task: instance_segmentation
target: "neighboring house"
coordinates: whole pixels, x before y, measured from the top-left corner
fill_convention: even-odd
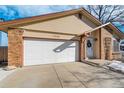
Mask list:
[[[2,46],[8,46],[8,37],[6,32],[0,31],[0,46],[4,47]],[[4,19],[0,19],[0,23],[1,22],[4,22]],[[3,20],[3,21],[2,21],[2,20]]]
[[[74,9],[76,10],[72,10],[55,13],[38,16],[27,18],[21,19],[5,22],[0,23],[0,30],[2,30],[8,33],[8,65],[11,66],[11,65],[20,66],[36,65],[43,64],[58,63],[69,62],[73,62],[82,61],[86,59],[105,59],[110,60],[121,57],[119,50],[113,48],[115,48],[114,43],[124,38],[124,34],[121,32],[112,24],[111,23],[103,24],[99,21],[93,16],[84,9]]]
[[[7,33],[0,31],[0,46],[8,46],[8,40]]]
[[[7,33],[0,31],[0,65],[2,61],[3,62],[6,63],[8,59],[7,60],[8,55],[7,57],[8,53],[8,40]]]
[[[2,32],[0,30],[0,47],[2,44]],[[3,22],[5,20],[1,18],[0,17],[0,22]]]

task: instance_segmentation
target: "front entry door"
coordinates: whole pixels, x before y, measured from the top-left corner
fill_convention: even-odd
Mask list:
[[[93,58],[93,38],[88,38],[86,44],[87,53],[87,57],[88,59]]]

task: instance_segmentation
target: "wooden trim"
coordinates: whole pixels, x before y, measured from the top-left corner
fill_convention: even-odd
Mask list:
[[[103,57],[100,56],[102,56],[101,52],[102,50],[102,46],[101,48],[102,44],[101,46],[101,39],[102,41],[101,37],[102,39],[101,29],[100,27],[99,32],[99,53],[100,57],[99,55],[100,59]]]
[[[79,12],[78,17],[81,21],[82,17],[82,14],[80,13]]]
[[[82,57],[82,35],[79,42],[79,60],[81,63]]]
[[[87,11],[88,12],[84,11],[81,11],[80,13],[92,22],[96,25],[98,26],[103,24],[96,18],[96,17],[92,15]]]
[[[8,33],[8,31],[4,29],[0,29],[0,32]]]
[[[84,59],[88,58],[87,57],[87,45],[86,47],[87,43],[86,45],[87,41],[87,37],[84,42]]]
[[[81,41],[77,39],[57,39],[49,38],[45,38],[33,37],[26,37],[28,36],[22,38],[27,39],[37,39],[41,40],[39,39],[48,40],[52,40],[50,41],[54,40],[67,41]]]
[[[79,49],[80,53],[80,61],[84,61],[82,60],[85,59],[85,54],[86,50],[85,52],[85,46],[86,38],[83,36],[81,36],[80,39],[80,51]]]
[[[87,37],[81,36],[81,61],[84,59],[86,59],[86,50],[87,52],[86,47],[86,43]]]
[[[122,54],[119,52],[112,52],[112,54]]]
[[[85,30],[85,34],[86,34],[93,32],[106,26],[110,24],[110,22],[105,24],[104,24],[97,27],[91,29],[91,30],[86,31]],[[83,35],[84,33],[82,34],[80,35]]]
[[[46,31],[36,30],[29,29],[17,28],[11,28],[14,29],[20,29],[28,31],[35,32],[47,33],[54,34],[66,35],[75,36],[79,36],[76,34],[65,33],[57,32]]]

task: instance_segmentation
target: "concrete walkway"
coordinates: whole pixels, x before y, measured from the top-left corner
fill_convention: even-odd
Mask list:
[[[10,87],[35,88],[62,88],[60,87],[67,88],[74,88],[97,87],[105,88],[106,87],[124,87],[124,75],[107,70],[102,68],[94,67],[90,65],[78,62],[76,62],[74,63],[53,64],[47,65],[34,66],[24,67],[17,70],[6,78],[0,82],[0,87]]]
[[[0,67],[0,81],[1,81],[5,78],[7,77],[15,71],[16,70],[6,71],[2,69],[4,68]]]

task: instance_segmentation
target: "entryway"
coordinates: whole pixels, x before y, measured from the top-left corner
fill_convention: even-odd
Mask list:
[[[86,50],[87,58],[89,59],[93,59],[94,58],[93,47],[94,43],[94,39],[92,37],[88,37],[86,43]]]

